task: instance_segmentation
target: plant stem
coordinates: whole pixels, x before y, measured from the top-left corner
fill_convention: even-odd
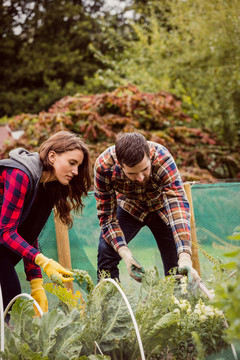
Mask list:
[[[116,354],[115,350],[112,350],[111,353],[111,359],[114,360],[118,360]]]

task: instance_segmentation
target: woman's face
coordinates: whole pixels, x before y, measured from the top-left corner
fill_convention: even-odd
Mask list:
[[[74,176],[78,174],[78,167],[82,164],[84,157],[82,150],[76,149],[74,150],[69,151],[59,154],[55,153],[54,151],[50,151],[49,155],[49,159],[54,169],[54,175],[52,179],[50,180],[56,180],[60,182],[60,183],[67,186]]]

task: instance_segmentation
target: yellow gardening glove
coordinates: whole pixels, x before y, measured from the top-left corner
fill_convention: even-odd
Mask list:
[[[197,287],[201,280],[201,279],[197,271],[192,267],[192,263],[191,259],[190,254],[186,253],[181,253],[179,254],[178,267],[178,272],[181,274],[186,274],[188,277],[188,283],[194,290]]]
[[[57,262],[44,256],[44,255],[40,253],[35,258],[35,263],[43,268],[43,270],[51,280],[51,275],[56,275],[63,283],[73,281],[74,279],[75,278],[71,277],[73,274],[72,272],[66,269]]]
[[[48,301],[46,296],[45,291],[42,285],[43,283],[43,279],[41,278],[35,278],[31,280],[30,281],[31,291],[31,295],[37,302],[40,306],[43,312],[47,312],[48,310]],[[36,316],[40,316],[40,314],[36,306],[34,304],[34,309]]]
[[[140,282],[142,281],[142,276],[144,273],[145,272],[142,266],[134,259],[130,250],[127,246],[122,246],[118,248],[118,253],[124,261],[126,265],[129,275],[137,281]]]

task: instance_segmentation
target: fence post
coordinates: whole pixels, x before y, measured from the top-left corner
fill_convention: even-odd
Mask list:
[[[56,211],[56,209],[54,209],[54,219],[56,235],[57,246],[58,256],[58,262],[64,267],[68,269],[71,269],[71,257],[69,241],[68,230],[67,226],[61,222],[58,215]],[[64,284],[65,287],[73,291],[73,284],[72,282],[68,282]]]
[[[190,223],[191,230],[192,248],[192,256],[193,268],[196,269],[199,275],[201,277],[200,266],[198,251],[198,246],[197,241],[196,230],[194,214],[193,204],[192,200],[191,187],[190,183],[184,183],[184,186],[189,203],[190,207],[190,212],[191,216]]]

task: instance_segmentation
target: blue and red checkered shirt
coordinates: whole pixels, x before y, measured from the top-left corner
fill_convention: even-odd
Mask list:
[[[25,270],[27,275],[27,279],[30,280],[34,278],[42,276],[40,267],[35,264],[34,260],[36,255],[39,253],[37,244],[33,244],[37,247],[32,246],[21,237],[18,233],[18,229],[25,199],[29,185],[29,178],[22,170],[11,168],[3,168],[0,174],[0,196],[2,200],[0,218],[0,226],[2,234],[0,242],[2,244],[12,251],[13,251],[24,259]]]
[[[123,172],[120,165],[117,160],[114,146],[107,149],[99,156],[95,163],[94,170],[94,192],[97,203],[97,211],[104,238],[116,251],[121,246],[126,245],[126,241],[123,233],[116,218],[117,204],[126,211],[140,221],[143,221],[149,213],[155,211],[167,225],[171,226],[178,254],[182,252],[187,252],[191,254],[190,210],[187,198],[180,175],[173,157],[167,149],[159,144],[152,142],[148,142],[150,150],[151,172],[151,176],[145,187],[135,183],[128,179]]]

